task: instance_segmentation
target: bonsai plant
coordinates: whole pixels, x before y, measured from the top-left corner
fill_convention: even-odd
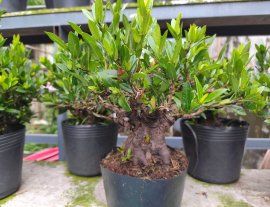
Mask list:
[[[0,2],[0,9],[3,9],[7,11],[7,12],[11,12],[20,11],[26,10],[27,0],[2,0],[2,2]]]
[[[91,1],[92,0],[45,0],[46,6],[48,8],[63,8],[72,7],[89,6]]]
[[[39,97],[40,88],[43,83],[43,79],[41,74],[39,74],[39,65],[33,63],[28,59],[30,54],[30,53],[19,40],[19,36],[14,36],[13,39],[12,44],[8,47],[3,46],[6,40],[0,35],[0,165],[5,167],[0,167],[0,199],[9,195],[16,191],[19,187],[21,182],[22,164],[25,129],[24,123],[30,120],[32,113],[30,109],[31,103],[32,100]]]
[[[248,65],[250,59],[249,54],[249,44],[245,45],[241,45],[231,53],[231,57],[227,59],[222,58],[221,53],[216,63],[222,63],[222,67],[213,71],[212,76],[207,77],[197,77],[196,84],[199,96],[197,100],[201,105],[207,104],[206,100],[210,95],[208,90],[216,90],[217,86],[226,88],[224,95],[220,97],[220,102],[215,106],[207,109],[211,109],[204,113],[204,117],[198,118],[192,120],[182,120],[182,130],[185,149],[186,153],[189,158],[190,162],[188,171],[190,175],[201,180],[212,183],[228,183],[233,182],[239,179],[244,148],[248,130],[248,123],[242,121],[220,118],[218,117],[220,110],[228,109],[239,115],[246,115],[245,109],[257,113],[262,113],[267,106],[267,95],[263,92],[267,90],[260,82],[254,81],[254,71]]]
[[[99,65],[102,59],[98,56],[90,45],[87,39],[82,39],[77,32],[69,32],[67,44],[54,34],[47,32],[49,37],[60,46],[58,53],[54,56],[55,61],[52,65],[45,57],[42,62],[48,69],[48,82],[46,87],[46,92],[43,97],[44,102],[60,110],[67,110],[71,113],[72,118],[62,123],[63,129],[65,152],[69,171],[74,174],[82,176],[92,176],[100,174],[100,161],[116,146],[118,131],[118,126],[114,123],[103,118],[111,114],[109,110],[99,104],[98,95],[93,92],[94,88],[88,87],[92,82],[96,82],[102,74],[97,66]],[[70,23],[71,26],[77,28],[73,23]]]

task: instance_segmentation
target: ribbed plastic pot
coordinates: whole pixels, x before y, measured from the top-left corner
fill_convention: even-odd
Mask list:
[[[103,179],[107,202],[108,207],[180,207],[185,183],[186,171],[182,173],[176,177],[170,179],[152,180],[144,179],[123,175],[121,175],[101,166]]]
[[[0,10],[3,9],[7,11],[8,12],[22,11],[26,10],[27,2],[27,0],[2,0],[2,3],[0,3]]]
[[[69,125],[67,120],[62,122],[64,139],[64,143],[67,162],[69,171],[73,174],[81,176],[93,176],[101,174],[100,161],[111,151],[116,148],[117,139],[118,133],[118,126],[113,123],[109,125]]]
[[[19,126],[19,127],[16,131],[2,135],[0,137],[1,142],[0,147],[0,199],[1,199],[8,196],[17,191],[21,184],[22,168],[23,152],[25,136],[25,127],[23,126]]]
[[[46,7],[49,8],[67,8],[72,7],[89,6],[91,4],[91,0],[46,0],[45,3],[46,3]]]
[[[223,127],[222,128],[205,126],[196,124],[197,125],[189,124],[186,120],[182,120],[181,125],[183,138],[184,148],[189,161],[188,173],[193,177],[209,183],[222,184],[231,183],[237,181],[240,176],[241,167],[245,144],[249,126],[247,122],[239,122],[239,126]]]
[[[122,0],[123,3],[133,3],[131,2],[135,3],[138,1],[136,0]]]

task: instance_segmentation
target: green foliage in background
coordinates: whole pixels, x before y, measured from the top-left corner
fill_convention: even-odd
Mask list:
[[[270,67],[270,48],[262,44],[260,45],[255,45],[256,49],[256,71],[257,69],[256,77],[256,81],[263,85],[267,90],[265,90],[265,96],[269,96],[270,88],[270,75],[269,71]],[[266,117],[266,118],[270,116],[269,111],[268,113],[264,113],[264,117]],[[270,119],[269,118],[264,122],[270,123]]]
[[[32,113],[30,107],[32,100],[39,97],[41,87],[43,83],[44,79],[40,72],[40,68],[38,64],[33,63],[29,59],[30,51],[24,47],[20,40],[19,36],[14,36],[12,43],[8,46],[4,46],[5,40],[0,34],[0,134],[5,133],[10,125],[20,123],[24,123],[29,121],[31,117]]]
[[[44,5],[45,4],[44,0],[28,0],[27,3],[27,5]]]

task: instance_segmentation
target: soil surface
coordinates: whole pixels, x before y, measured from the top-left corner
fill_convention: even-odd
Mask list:
[[[168,148],[170,149],[171,159],[170,165],[164,165],[159,155],[153,155],[150,162],[148,166],[138,165],[134,165],[132,161],[122,161],[122,154],[119,152],[111,152],[102,162],[103,167],[107,168],[116,173],[127,175],[135,177],[139,177],[143,179],[167,179],[172,178],[180,174],[187,169],[188,163],[187,159],[183,153],[182,154],[180,150],[176,149]]]

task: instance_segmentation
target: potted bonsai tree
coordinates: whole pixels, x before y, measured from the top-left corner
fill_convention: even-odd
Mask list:
[[[2,2],[0,2],[0,9],[3,9],[7,11],[7,12],[11,12],[20,11],[26,10],[27,2],[27,0],[2,0]]]
[[[91,0],[45,0],[46,6],[48,8],[61,8],[76,7],[85,6],[89,6],[91,2]]]
[[[53,33],[47,33],[50,38],[60,46],[58,53],[54,57],[55,61],[52,65],[47,59],[43,59],[43,63],[48,69],[48,74],[47,93],[44,94],[43,101],[51,106],[61,110],[68,110],[73,117],[63,122],[63,129],[65,152],[69,171],[74,174],[82,176],[92,176],[100,174],[100,161],[112,150],[116,147],[118,131],[118,126],[104,117],[108,116],[112,113],[100,104],[94,87],[90,87],[93,82],[97,82],[102,75],[99,71],[98,65],[103,65],[102,60],[99,53],[95,53],[95,51],[89,44],[88,39],[82,39],[77,32],[70,32],[68,36],[68,43],[64,42]],[[76,29],[80,28],[70,22],[70,25]]]
[[[79,26],[72,25],[73,29],[87,42],[99,58],[100,64],[96,65],[101,76],[95,81],[91,82],[88,86],[89,90],[98,95],[100,105],[114,112],[113,116],[106,116],[124,127],[130,133],[124,145],[115,152],[110,153],[102,162],[102,173],[109,207],[135,206],[179,206],[183,190],[185,171],[187,167],[187,160],[180,152],[167,146],[165,140],[165,134],[177,118],[189,118],[194,117],[210,109],[218,108],[225,105],[232,105],[235,100],[224,101],[222,96],[229,96],[226,87],[215,80],[212,74],[217,70],[223,74],[225,62],[211,59],[208,53],[208,49],[212,42],[213,38],[205,35],[206,28],[193,25],[185,32],[186,40],[182,39],[182,26],[180,22],[180,15],[168,25],[168,30],[162,35],[158,23],[151,15],[153,1],[147,1],[139,0],[137,13],[130,21],[122,12],[122,5],[120,1],[113,5],[107,4],[112,13],[112,22],[109,26],[104,22],[105,16],[105,9],[101,0],[97,0],[93,7],[92,13],[84,10],[84,14],[89,18],[89,27],[91,34],[84,33]],[[208,81],[203,87],[198,84],[203,77]],[[199,103],[202,94],[206,99],[204,103]],[[174,40],[166,39],[169,31]],[[228,80],[228,76],[222,76],[224,82]],[[118,26],[121,18],[124,27]]]
[[[210,95],[209,90],[216,90],[216,88],[222,86],[226,88],[226,94],[220,97],[220,102],[215,106],[203,114],[204,117],[188,120],[182,120],[182,128],[185,150],[190,162],[188,171],[190,175],[201,180],[212,183],[228,183],[233,182],[239,179],[244,148],[248,130],[248,122],[222,118],[218,118],[219,110],[226,108],[241,116],[246,115],[245,110],[260,114],[266,113],[268,95],[266,93],[269,89],[263,85],[264,80],[255,81],[255,74],[254,69],[250,68],[248,65],[250,59],[249,54],[249,44],[246,45],[241,45],[231,53],[231,57],[227,59],[223,59],[221,53],[217,61],[221,63],[221,61],[223,66],[215,71],[212,75],[207,78],[201,76],[196,79],[196,86],[198,89],[198,102],[202,105],[207,104],[207,99]],[[224,104],[227,106],[222,106]]]
[[[9,195],[16,191],[19,187],[21,182],[22,164],[23,152],[25,133],[25,128],[24,123],[30,120],[32,113],[30,109],[31,103],[32,100],[39,97],[41,85],[43,84],[43,78],[39,71],[39,65],[33,63],[28,59],[30,54],[30,53],[19,40],[19,36],[14,36],[13,41],[9,47],[4,47],[5,40],[0,34],[0,166],[2,166],[0,169],[0,199]]]

